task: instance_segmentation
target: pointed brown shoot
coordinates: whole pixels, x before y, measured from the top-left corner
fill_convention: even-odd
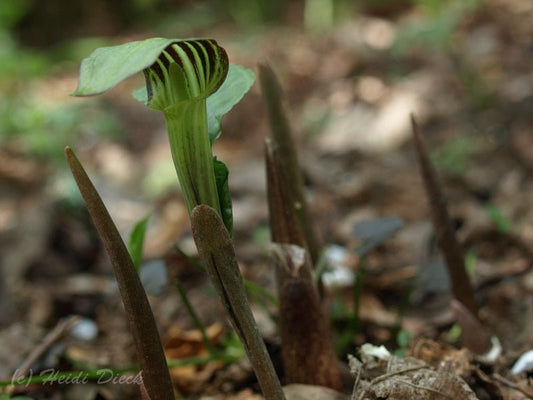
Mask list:
[[[130,325],[142,374],[143,383],[146,391],[150,398],[164,400],[174,400],[174,394],[166,361],[154,317],[140,279],[125,245],[103,202],[78,159],[70,147],[66,147],[65,153],[71,171],[83,197],[90,215],[112,263],[124,306]]]
[[[479,355],[487,353],[491,347],[491,338],[487,330],[471,312],[458,301],[454,299],[452,299],[450,304],[455,316],[457,322],[461,328],[462,332],[461,338],[463,345],[474,353]]]
[[[432,221],[435,232],[438,245],[445,259],[450,277],[454,297],[466,307],[470,311],[472,315],[478,316],[478,309],[475,300],[473,288],[465,269],[463,251],[456,237],[454,227],[449,216],[445,200],[440,188],[440,184],[438,180],[437,175],[431,164],[416,121],[413,115],[411,115],[411,121],[415,146],[419,161],[421,175],[424,185],[430,208]]]
[[[314,285],[311,263],[305,246],[306,242],[299,224],[293,200],[292,193],[284,172],[277,147],[271,140],[265,139],[266,148],[267,190],[272,241],[276,243],[273,248],[280,305],[279,320],[282,348],[282,354],[286,379],[290,383],[303,383],[327,386],[336,389],[340,388],[340,373],[335,355],[329,321],[321,307],[319,295]]]
[[[272,241],[276,243],[293,244],[306,248],[306,241],[298,221],[297,212],[293,205],[295,201],[289,188],[288,181],[283,168],[279,153],[279,147],[269,138],[265,138],[265,151],[267,182],[267,192],[268,200],[271,236]]]
[[[212,208],[206,205],[199,205],[194,208],[191,214],[191,224],[193,236],[200,255],[206,267],[208,274],[218,293],[226,309],[232,324],[243,344],[254,370],[266,400],[281,400],[285,398],[270,358],[251,311],[244,286],[242,277],[239,271],[231,238],[220,217]]]
[[[278,80],[275,74],[269,65],[265,62],[258,63],[260,85],[262,93],[266,106],[274,141],[279,148],[279,157],[281,161],[281,166],[284,172],[293,201],[292,204],[300,217],[298,221],[301,227],[313,265],[317,263],[321,250],[321,246],[316,229],[313,224],[312,220],[304,193],[304,187],[302,175],[299,167],[296,148],[291,128],[284,105],[282,91]]]
[[[300,383],[324,386],[339,390],[341,386],[341,375],[334,348],[333,339],[328,320],[321,305],[317,292],[312,284],[306,277],[306,271],[310,269],[309,258],[305,249],[294,245],[275,245],[273,252],[278,277],[284,276],[283,280],[278,278],[280,303],[279,318],[280,333],[282,345],[282,354],[286,383]]]

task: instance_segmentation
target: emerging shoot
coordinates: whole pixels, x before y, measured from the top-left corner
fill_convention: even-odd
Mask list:
[[[99,195],[73,151],[67,146],[65,153],[69,166],[85,202],[92,220],[104,245],[112,263],[127,317],[129,321],[142,374],[142,383],[141,390],[144,396],[152,399],[173,400],[174,396],[170,377],[156,324],[145,292],[134,264],[122,239],[106,208]]]

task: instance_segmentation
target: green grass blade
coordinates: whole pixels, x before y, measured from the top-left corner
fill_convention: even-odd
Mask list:
[[[142,260],[144,242],[148,220],[149,220],[149,216],[147,216],[142,219],[136,223],[130,234],[127,248],[134,265],[137,271],[140,269]]]

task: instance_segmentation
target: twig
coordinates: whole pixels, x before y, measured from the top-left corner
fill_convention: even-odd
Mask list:
[[[60,320],[56,325],[44,338],[41,342],[26,358],[15,372],[13,375],[12,379],[15,380],[23,378],[37,360],[42,355],[55,343],[61,339],[73,326],[79,322],[80,318],[79,316],[72,317]]]
[[[533,399],[533,392],[531,392],[525,388],[518,384],[511,381],[496,373],[495,372],[492,376],[493,378],[506,386],[512,389],[516,390],[520,392],[526,396],[531,399]]]

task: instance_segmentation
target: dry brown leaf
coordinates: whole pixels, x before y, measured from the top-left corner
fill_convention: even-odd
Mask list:
[[[184,330],[178,325],[173,325],[168,331],[164,341],[165,355],[170,359],[185,359],[193,357],[205,357],[209,356],[209,351],[203,342],[200,330]],[[184,393],[191,393],[199,390],[213,375],[218,370],[223,367],[224,363],[219,361],[214,361],[203,365],[190,365],[171,368],[170,373],[173,383]],[[218,343],[224,332],[224,328],[221,323],[216,323],[206,328],[206,335],[209,341],[213,344]]]
[[[292,384],[282,387],[287,400],[347,400],[348,396],[332,389],[321,386],[302,384]]]
[[[359,400],[381,399],[394,400],[440,400],[451,399],[474,400],[478,399],[474,393],[460,377],[448,372],[435,370],[420,360],[411,357],[401,358],[388,355],[387,359],[366,359],[363,363],[353,357],[349,360],[352,373],[357,377],[352,398]]]

